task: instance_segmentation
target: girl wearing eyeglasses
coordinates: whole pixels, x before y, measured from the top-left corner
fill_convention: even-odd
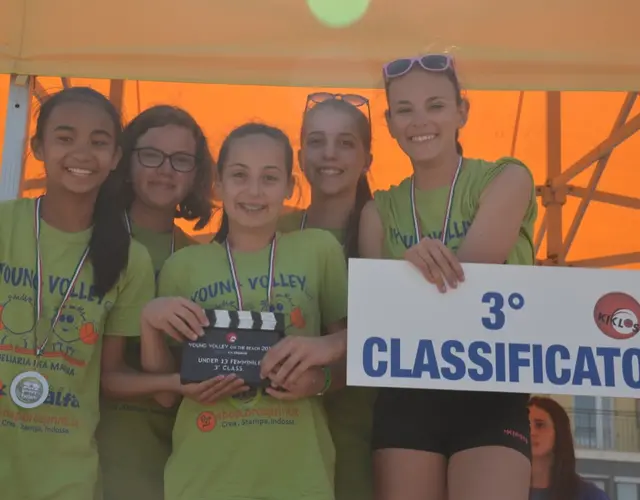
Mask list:
[[[211,201],[213,161],[203,131],[190,114],[180,108],[163,105],[147,109],[130,122],[123,134],[123,156],[115,172],[124,182],[124,196],[127,209],[123,216],[130,234],[148,249],[157,275],[165,260],[173,253],[196,242],[175,225],[175,219],[180,218],[195,222],[195,229],[203,228],[210,220],[212,209]],[[104,486],[104,500],[117,500],[129,498],[155,500],[163,498],[163,482],[164,468],[171,451],[171,436],[177,408],[163,408],[150,397],[146,399],[123,401],[103,400],[101,404],[101,419],[97,434]],[[140,370],[140,344],[137,338],[128,341],[126,353],[129,365]]]
[[[494,162],[465,158],[457,136],[467,120],[469,105],[462,95],[452,59],[446,55],[432,54],[417,58],[392,61],[383,68],[388,108],[386,115],[389,131],[412,162],[413,175],[399,185],[378,193],[362,212],[359,250],[364,257],[407,259],[441,292],[464,285],[464,274],[459,262],[532,265],[534,261],[532,236],[537,210],[531,173],[523,164],[509,157]],[[374,412],[373,448],[377,500],[501,500],[527,500],[529,491],[530,467],[529,427],[526,394],[465,392],[433,390],[383,389],[379,393]]]
[[[223,203],[222,223],[214,241],[207,245],[192,246],[177,253],[165,263],[159,278],[159,297],[146,306],[142,316],[142,364],[151,373],[177,372],[177,363],[164,342],[167,335],[177,340],[197,340],[208,323],[202,309],[253,312],[276,312],[284,316],[285,337],[268,350],[261,363],[261,376],[269,382],[266,388],[251,387],[235,372],[223,369],[231,364],[220,363],[219,376],[198,383],[182,384],[179,372],[175,374],[174,395],[182,397],[173,434],[173,451],[165,470],[165,500],[225,500],[248,499],[277,500],[334,500],[334,451],[321,396],[344,385],[344,361],[346,354],[346,267],[340,244],[328,232],[312,229],[282,234],[276,230],[285,199],[292,195],[293,151],[288,138],[280,129],[250,122],[234,130],[224,141],[219,152],[216,189]],[[342,378],[333,378],[334,364],[338,373],[341,367]],[[323,326],[328,334],[321,336]]]
[[[343,246],[345,257],[358,257],[358,235],[360,215],[363,207],[372,197],[367,175],[372,161],[371,147],[372,139],[368,98],[359,95],[318,92],[308,96],[301,131],[301,148],[298,154],[299,164],[311,188],[311,203],[307,209],[286,214],[280,221],[281,230],[289,231],[320,227],[331,232]],[[371,451],[371,433],[373,406],[375,391],[371,388],[350,387],[326,395],[324,399],[336,452],[336,500],[372,500],[373,494]]]

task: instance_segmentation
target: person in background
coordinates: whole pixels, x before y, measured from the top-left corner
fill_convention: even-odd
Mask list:
[[[293,152],[288,138],[281,130],[266,125],[249,123],[232,131],[220,148],[216,189],[223,203],[222,223],[213,243],[186,248],[169,258],[159,276],[159,298],[149,303],[142,315],[142,364],[148,372],[174,375],[173,394],[185,396],[180,405],[173,433],[173,451],[165,472],[165,500],[235,500],[241,498],[271,500],[334,500],[334,449],[320,396],[344,386],[344,361],[346,354],[346,267],[342,250],[335,238],[325,231],[313,229],[282,234],[276,230],[285,199],[292,195]],[[175,361],[164,340],[167,334],[178,341],[198,339],[208,322],[203,309],[282,313],[285,318],[285,338],[269,349],[261,363],[261,376],[272,381],[267,389],[250,389],[242,379],[232,374],[218,376],[200,383],[181,385]]]
[[[331,232],[343,246],[346,258],[357,258],[360,214],[364,205],[373,198],[367,177],[372,161],[372,135],[368,99],[360,95],[319,92],[308,95],[301,130],[299,164],[311,188],[311,203],[307,209],[294,211],[282,217],[279,226],[282,231],[289,231],[318,228]],[[336,452],[336,500],[371,500],[373,496],[371,437],[373,406],[376,391],[372,388],[351,387],[327,394],[324,399]],[[367,108],[367,114],[363,113],[362,108]]]
[[[2,499],[99,500],[99,461],[94,439],[99,417],[99,394],[101,385],[104,392],[121,396],[149,394],[161,387],[161,376],[131,372],[124,360],[125,338],[138,335],[142,308],[155,296],[154,276],[150,257],[144,247],[129,237],[122,215],[121,183],[113,172],[120,158],[122,126],[119,113],[105,96],[87,87],[71,87],[49,97],[40,108],[31,145],[35,158],[43,163],[46,176],[46,194],[34,200],[25,198],[0,203],[0,260],[5,279],[0,280],[0,381],[0,412],[4,421],[0,429],[0,478]]]
[[[529,416],[531,429],[532,463],[530,500],[609,500],[606,493],[593,484],[581,478],[576,471],[576,461],[570,420],[566,412],[559,403],[549,397],[531,397],[529,404]]]
[[[532,236],[537,210],[532,175],[525,165],[512,158],[503,158],[495,162],[466,158],[458,141],[459,131],[467,121],[469,105],[462,95],[452,58],[442,54],[429,54],[420,57],[395,60],[385,65],[383,70],[388,108],[386,115],[389,132],[412,162],[413,175],[387,191],[377,191],[361,214],[360,253],[365,258],[406,259],[443,293],[464,283],[464,275],[460,262],[533,265],[534,255]],[[528,496],[530,472],[530,452],[527,395],[443,390],[380,389],[374,409],[373,439],[376,500],[525,500]]]
[[[174,223],[177,218],[195,222],[195,229],[201,229],[209,222],[212,213],[213,161],[204,133],[192,116],[181,108],[165,105],[158,105],[145,110],[130,122],[124,131],[122,139],[122,156],[115,173],[121,178],[125,208],[123,216],[132,237],[145,246],[150,255],[157,275],[165,261],[175,252],[196,242]],[[164,408],[151,397],[141,400],[116,401],[104,398],[101,403],[101,418],[97,433],[105,500],[156,500],[162,498],[164,469],[171,452],[171,437],[177,407]],[[126,354],[128,365],[141,370],[139,338],[130,338],[127,343]]]

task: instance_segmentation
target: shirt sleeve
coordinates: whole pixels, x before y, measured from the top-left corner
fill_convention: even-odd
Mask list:
[[[126,271],[117,286],[117,297],[107,317],[105,324],[105,335],[133,337],[140,335],[140,319],[142,310],[146,304],[154,298],[155,292],[155,277],[151,259],[145,248],[136,241],[132,241],[130,247],[129,260]]]
[[[182,284],[187,274],[186,273],[181,263],[184,262],[179,251],[165,261],[158,277],[158,288],[157,297],[183,297],[188,298],[188,296],[184,293]]]
[[[474,183],[472,195],[469,200],[471,204],[470,213],[475,214],[479,208],[479,204],[482,194],[485,190],[498,175],[503,172],[507,165],[517,165],[523,168],[531,178],[533,187],[531,193],[528,208],[523,221],[523,226],[534,223],[537,213],[537,205],[535,193],[535,184],[531,170],[525,164],[519,160],[511,157],[502,157],[494,163],[487,164],[478,182]]]
[[[347,267],[345,258],[342,247],[335,237],[329,233],[325,234],[321,233],[323,244],[321,245],[322,255],[320,273],[320,289],[319,300],[321,312],[322,324],[326,326],[330,325],[338,321],[344,320],[347,316]]]

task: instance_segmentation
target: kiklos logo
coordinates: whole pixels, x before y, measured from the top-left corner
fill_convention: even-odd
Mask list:
[[[639,317],[640,319],[640,304],[632,297],[624,293],[618,292],[612,292],[601,297],[597,302],[594,309],[594,319],[599,329],[607,336],[613,339],[621,340],[633,338],[640,330]]]
[[[233,344],[234,343],[237,341],[237,337],[236,333],[229,333],[226,335],[226,339],[227,343]]]

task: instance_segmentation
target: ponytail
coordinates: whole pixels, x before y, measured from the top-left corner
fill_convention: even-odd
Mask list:
[[[229,230],[229,224],[228,217],[225,210],[222,208],[222,218],[221,222],[220,227],[214,238],[214,241],[221,244],[224,243],[228,236]]]
[[[121,274],[126,268],[128,264],[129,250],[131,239],[123,218],[124,204],[118,194],[117,181],[111,174],[101,187],[96,200],[93,215],[93,228],[89,244],[89,257],[92,263],[94,275],[94,286],[97,297],[103,298],[116,284]]]
[[[360,217],[365,204],[373,198],[370,186],[366,174],[363,174],[359,179],[357,184],[354,208],[351,213],[348,220],[345,238],[345,254],[347,258],[355,258],[359,257],[358,245]]]

